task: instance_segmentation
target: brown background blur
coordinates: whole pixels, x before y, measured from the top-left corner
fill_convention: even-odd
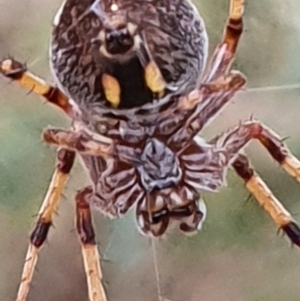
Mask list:
[[[164,240],[155,242],[155,253],[151,241],[137,233],[132,213],[122,220],[111,221],[96,213],[94,217],[100,251],[104,258],[102,264],[109,301],[154,301],[159,300],[186,301],[299,301],[300,250],[291,247],[288,239],[276,234],[277,228],[253,198],[246,202],[248,195],[241,182],[231,170],[228,177],[228,187],[223,189],[217,194],[205,194],[208,216],[202,232],[192,237],[184,237],[177,233],[170,234]],[[44,145],[40,138],[41,130],[47,126],[66,126],[70,123],[62,114],[33,95],[27,95],[25,91],[1,78],[0,83],[0,301],[14,301],[27,247],[27,240],[40,204],[50,180],[55,160],[55,150]],[[249,80],[248,91],[240,93],[204,133],[208,138],[252,115],[271,127],[283,137],[288,137],[287,143],[296,156],[300,157],[300,0],[248,0],[246,4],[245,30],[234,67],[246,74]],[[77,163],[63,198],[46,246],[42,251],[28,301],[80,301],[87,300],[86,286],[79,246],[74,228],[74,195],[87,181],[82,169]],[[0,57],[11,55],[27,63],[30,69],[53,83],[48,65],[48,48],[52,19],[61,1],[13,0],[0,0]],[[246,150],[253,164],[276,195],[300,223],[300,188],[267,154],[258,143],[253,143]],[[206,22],[212,50],[220,40],[227,15],[229,0],[199,0],[198,6]]]

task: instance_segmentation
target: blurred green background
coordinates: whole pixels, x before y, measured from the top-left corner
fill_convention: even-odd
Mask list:
[[[102,265],[109,301],[217,301],[299,301],[300,250],[291,247],[288,239],[277,234],[274,224],[253,199],[247,201],[248,193],[236,175],[231,170],[228,177],[228,187],[224,188],[217,194],[205,194],[208,216],[202,232],[192,237],[185,237],[177,233],[172,233],[162,240],[154,242],[137,233],[132,213],[122,220],[111,221],[95,212],[94,219],[100,251],[103,257]],[[28,238],[37,212],[50,180],[55,160],[55,150],[46,146],[40,139],[41,131],[46,126],[67,126],[70,122],[58,111],[17,86],[1,78],[0,83],[0,291],[0,301],[12,301],[15,297],[27,247]],[[300,157],[300,55],[300,0],[247,0],[246,5],[245,30],[234,67],[246,74],[249,80],[248,90],[236,96],[233,101],[203,134],[207,139],[253,114],[283,137],[288,137],[286,142],[295,155]],[[29,296],[29,301],[77,301],[87,300],[86,286],[79,246],[74,228],[74,194],[89,181],[78,163],[74,169],[46,245],[42,251]],[[45,1],[29,0],[0,0],[0,57],[11,55],[27,63],[31,70],[53,83],[48,64],[48,48],[52,19],[61,2],[60,0]],[[258,143],[254,143],[245,150],[256,169],[276,195],[300,223],[300,188],[267,154]],[[197,4],[206,22],[212,50],[221,38],[227,15],[229,0],[199,0]]]

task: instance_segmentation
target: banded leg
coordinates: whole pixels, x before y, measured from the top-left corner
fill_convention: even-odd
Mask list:
[[[223,35],[223,41],[219,44],[215,50],[206,72],[203,78],[203,82],[209,82],[214,81],[221,76],[227,73],[232,64],[234,60],[235,55],[239,40],[243,31],[243,22],[244,4],[244,0],[230,0],[230,6],[229,17]]]
[[[232,165],[237,173],[246,183],[247,188],[256,198],[261,205],[266,210],[277,225],[284,230],[293,243],[300,246],[300,228],[292,218],[290,214],[276,198],[262,180],[249,166],[248,160],[243,155],[237,155],[242,148],[252,139],[257,139],[268,151],[273,158],[293,177],[300,183],[300,163],[298,159],[293,156],[278,136],[272,131],[262,124],[257,121],[251,121],[243,123],[230,131],[216,138],[214,142],[216,149],[221,152],[226,157],[225,164],[230,164],[234,160]]]
[[[84,131],[67,130],[54,128],[52,129],[47,129],[43,131],[43,140],[48,144],[67,148],[67,149],[80,152],[82,154],[89,155],[106,157],[113,154],[113,143],[112,139],[106,137],[101,135],[90,133],[90,134]]]
[[[190,110],[191,112],[185,121],[183,126],[178,127],[178,130],[170,138],[170,143],[173,138],[178,139],[178,135],[184,137],[185,141],[188,141],[198,134],[200,130],[202,130],[225,106],[240,89],[246,85],[246,79],[240,72],[230,72],[226,77],[220,78],[215,82],[202,85],[200,89],[192,91],[187,97],[183,97],[179,100],[178,109],[182,111]]]
[[[40,78],[28,71],[26,65],[12,59],[7,59],[0,62],[0,73],[6,77],[18,83],[22,86],[30,91],[35,93],[45,98],[49,102],[57,106],[69,115],[72,115],[72,107],[69,102],[67,97],[57,88],[51,86],[47,84],[44,80]]]
[[[38,258],[38,253],[45,241],[50,227],[52,223],[53,215],[55,212],[59,202],[61,195],[66,183],[75,158],[75,153],[64,149],[59,149],[57,156],[57,165],[54,173],[47,193],[40,209],[35,227],[30,237],[30,245],[29,245],[22,274],[21,281],[16,301],[25,301],[28,294],[30,285]]]
[[[121,160],[125,162],[135,162],[139,163],[137,153],[138,151],[131,147],[129,147],[120,143],[115,143],[115,141],[111,139],[104,136],[83,130],[70,130],[58,129],[48,129],[44,130],[43,134],[43,138],[47,144],[64,147],[70,150],[76,151],[81,154],[86,155],[96,156],[100,156],[104,158],[111,157],[116,157]]]
[[[211,119],[217,115],[225,105],[229,102],[236,92],[242,89],[246,83],[245,77],[241,74],[235,71],[229,71],[234,59],[239,40],[243,30],[243,22],[244,0],[230,0],[230,8],[229,17],[223,35],[223,41],[217,47],[202,79],[199,89],[189,94],[187,98],[182,98],[180,101],[185,104],[187,99],[190,106],[192,103],[194,106],[194,111],[185,125],[190,129],[186,130],[189,136],[195,136]],[[223,89],[227,86],[232,88],[230,89]]]
[[[76,226],[79,237],[80,238],[85,271],[87,279],[89,299],[91,301],[105,301],[107,300],[106,296],[102,282],[102,274],[100,264],[100,258],[95,239],[95,234],[93,228],[90,207],[86,199],[93,193],[92,189],[88,187],[78,193],[76,197]]]
[[[232,166],[240,177],[245,181],[246,187],[253,196],[257,199],[260,204],[268,213],[279,228],[280,228],[285,232],[292,242],[300,247],[300,229],[296,222],[293,219],[291,215],[284,207],[280,202],[272,193],[268,187],[260,177],[255,172],[250,166],[248,159],[244,156],[240,155],[234,162]]]

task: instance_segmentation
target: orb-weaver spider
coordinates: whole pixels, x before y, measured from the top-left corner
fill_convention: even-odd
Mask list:
[[[82,190],[76,195],[76,208],[77,228],[81,243],[88,283],[90,301],[106,300],[91,218],[90,205],[113,217],[124,215],[132,206],[136,205],[136,220],[141,233],[158,237],[166,232],[171,221],[178,221],[181,232],[190,233],[200,230],[206,214],[205,206],[200,197],[199,190],[215,191],[223,183],[227,168],[231,166],[246,183],[247,187],[280,228],[284,230],[294,244],[300,245],[300,230],[289,214],[250,167],[247,158],[239,152],[252,139],[259,140],[288,173],[300,181],[300,165],[298,160],[292,156],[279,137],[258,121],[249,120],[205,143],[196,137],[200,130],[231,100],[235,93],[244,87],[246,80],[242,74],[230,70],[242,31],[243,0],[231,0],[229,17],[222,41],[215,51],[207,69],[203,72],[207,51],[207,38],[203,22],[189,0],[162,0],[158,1],[130,0],[66,0],[55,17],[51,48],[51,58],[52,66],[59,88],[50,86],[27,70],[26,66],[10,58],[2,61],[0,67],[2,74],[45,98],[66,112],[75,122],[71,130],[51,129],[44,130],[43,137],[46,142],[59,147],[58,163],[31,237],[17,300],[24,301],[28,293],[39,249],[44,242],[52,222],[52,217],[69,174],[76,154],[81,155],[89,170],[93,185]]]

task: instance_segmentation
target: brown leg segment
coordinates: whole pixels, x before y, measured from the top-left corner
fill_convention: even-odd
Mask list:
[[[76,197],[76,226],[79,237],[81,242],[84,265],[86,276],[87,277],[88,291],[90,301],[105,301],[107,300],[106,296],[102,282],[102,274],[100,264],[100,257],[95,240],[95,236],[93,228],[90,207],[86,200],[92,193],[92,189],[88,187],[78,193]]]
[[[187,110],[191,110],[192,112],[186,121],[183,127],[180,127],[177,132],[174,133],[174,138],[179,133],[184,136],[187,140],[191,139],[199,133],[204,127],[207,124],[216,116],[240,89],[246,85],[246,79],[242,74],[236,71],[231,71],[226,77],[220,78],[214,82],[209,82],[211,83],[201,85],[200,89],[192,91],[189,95],[180,99],[178,105],[178,109],[183,111]]]
[[[183,97],[180,101],[179,108],[189,107],[194,106],[193,110],[194,110],[186,124],[187,129],[181,129],[178,131],[187,131],[183,135],[193,136],[197,135],[198,132],[229,102],[236,92],[242,89],[246,83],[245,77],[240,73],[236,71],[229,71],[234,60],[235,55],[239,40],[243,30],[243,22],[244,0],[230,0],[230,8],[229,17],[223,35],[223,40],[217,47],[203,77],[198,91],[196,90],[189,94],[188,97]]]
[[[72,115],[72,108],[69,102],[67,97],[57,88],[53,87],[49,85],[42,79],[36,76],[27,70],[26,65],[12,59],[7,59],[0,62],[0,73],[6,77],[12,80],[18,82],[22,86],[30,91],[42,96],[49,102],[57,106],[67,113],[68,115]]]
[[[79,152],[80,154],[106,157],[113,154],[113,140],[104,136],[92,133],[88,133],[84,131],[69,130],[53,128],[54,129],[47,129],[43,131],[43,140],[48,144],[63,147],[67,149]]]
[[[35,227],[30,237],[30,245],[29,245],[22,274],[21,281],[16,301],[25,301],[28,294],[30,285],[38,257],[38,252],[46,240],[49,229],[52,224],[53,215],[57,208],[61,195],[66,183],[75,158],[75,153],[64,149],[59,149],[57,156],[57,166],[52,178],[48,191],[41,207]]]
[[[83,155],[100,156],[104,158],[111,157],[116,157],[120,160],[124,162],[138,162],[139,164],[137,153],[139,151],[125,144],[115,142],[114,140],[104,136],[85,130],[68,130],[53,128],[55,129],[48,129],[44,130],[43,134],[43,138],[46,143],[52,145],[63,147],[67,149],[75,151]]]
[[[245,86],[246,82],[246,79],[243,74],[237,71],[230,71],[225,77],[221,78],[213,82],[201,84],[200,89],[198,90],[194,90],[186,96],[181,97],[178,104],[177,109],[186,110],[190,110],[195,108],[198,104],[199,108],[198,110],[200,114],[202,110],[204,111],[210,110],[216,113],[221,110],[224,105],[230,100],[234,93],[235,93]],[[203,119],[202,116],[197,115],[199,119]],[[215,99],[220,100],[217,104]],[[210,117],[211,116],[207,116],[206,119]]]
[[[293,177],[300,183],[300,163],[298,159],[293,156],[278,136],[264,125],[256,121],[249,121],[218,137],[214,142],[216,149],[221,150],[226,159],[227,165],[235,158],[238,153],[250,140],[255,139],[261,142],[275,160]],[[299,227],[292,218],[290,214],[276,198],[258,175],[250,168],[248,160],[244,156],[239,155],[232,164],[233,167],[238,174],[246,183],[247,189],[252,193],[278,226],[285,231],[294,244],[300,246],[300,229]]]
[[[223,36],[223,40],[217,47],[208,66],[206,74],[204,75],[203,82],[210,82],[215,80],[221,76],[226,74],[231,66],[234,60],[235,55],[239,40],[243,31],[243,22],[244,4],[244,0],[230,0],[230,6],[229,17],[224,32]]]
[[[264,182],[254,171],[249,165],[249,161],[245,156],[239,155],[232,165],[235,170],[240,177],[244,180],[246,184],[246,188],[254,195],[260,204],[269,214],[274,221],[287,235],[293,243],[300,247],[300,229],[297,223],[293,219],[290,214],[283,206],[280,202],[272,193]]]

